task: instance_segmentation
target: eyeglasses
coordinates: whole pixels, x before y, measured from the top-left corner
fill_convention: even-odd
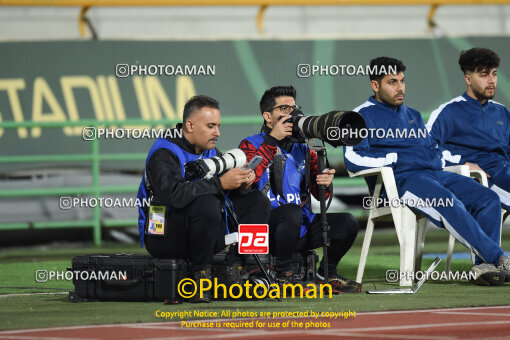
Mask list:
[[[274,107],[269,111],[272,111],[276,109],[279,109],[282,114],[288,114],[295,110],[297,110],[301,109],[301,106],[297,105],[280,105],[275,107]]]

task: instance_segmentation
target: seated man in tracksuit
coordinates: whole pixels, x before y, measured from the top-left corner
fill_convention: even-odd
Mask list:
[[[501,59],[496,53],[488,49],[482,48],[473,48],[460,54],[459,64],[464,76],[467,88],[465,93],[439,106],[431,115],[426,127],[435,141],[446,150],[443,153],[446,161],[454,165],[463,164],[469,165],[471,169],[482,169],[487,175],[490,188],[498,194],[502,204],[506,209],[510,211],[510,112],[505,106],[492,100],[495,94],[497,83],[497,68]]]
[[[368,129],[382,129],[382,133],[370,133],[359,145],[352,147],[345,147],[345,164],[350,171],[355,172],[367,169],[387,166],[393,169],[399,195],[404,202],[427,202],[436,204],[418,204],[412,208],[427,216],[437,226],[443,225],[453,236],[477,255],[476,262],[472,269],[477,277],[476,283],[487,285],[501,285],[509,269],[508,262],[499,244],[501,210],[499,197],[492,191],[470,178],[442,170],[444,166],[441,150],[428,134],[421,116],[419,112],[403,104],[405,91],[404,77],[405,65],[399,60],[380,56],[370,62],[371,69],[377,68],[380,72],[370,75],[370,83],[375,95],[353,110],[363,115]],[[397,74],[381,72],[396,67]]]
[[[225,248],[226,224],[221,220],[226,191],[233,190],[229,196],[233,204],[233,208],[240,223],[267,224],[270,208],[266,198],[256,190],[246,193],[241,193],[232,189],[249,188],[255,178],[254,171],[234,168],[227,171],[219,177],[215,175],[209,179],[201,178],[185,182],[185,163],[221,155],[220,151],[214,147],[220,134],[219,129],[221,119],[218,102],[214,99],[206,96],[194,96],[185,105],[183,115],[183,124],[178,124],[175,131],[182,129],[182,138],[176,133],[172,134],[174,138],[159,138],[153,145],[148,154],[145,170],[138,193],[138,198],[151,198],[151,205],[164,207],[164,220],[160,228],[155,228],[152,222],[161,223],[161,213],[151,215],[150,209],[139,209],[139,227],[141,246],[145,243],[147,250],[153,257],[164,258],[188,258],[195,279],[211,278],[211,262],[215,254]],[[227,274],[232,276],[225,281],[240,279],[238,267],[233,264],[225,269]],[[210,302],[210,291],[201,299],[196,295],[195,302]]]
[[[240,147],[245,153],[249,162],[256,154],[264,158],[255,169],[257,187],[270,199],[272,209],[269,220],[270,242],[270,251],[277,259],[277,278],[279,282],[293,283],[291,259],[293,252],[314,249],[322,246],[322,233],[320,215],[312,213],[306,195],[306,171],[310,171],[311,193],[318,199],[318,185],[330,186],[335,172],[332,168],[318,175],[318,155],[304,143],[293,143],[290,139],[293,124],[286,121],[291,117],[290,113],[296,108],[296,90],[291,86],[272,87],[264,93],[260,101],[260,109],[264,122],[261,133],[248,137],[241,142]],[[328,275],[333,291],[354,293],[361,292],[361,285],[355,282],[342,277],[337,272],[337,264],[354,243],[359,227],[357,221],[351,214],[343,213],[327,214],[327,221],[331,228],[328,234],[331,244],[328,250]],[[318,273],[324,276],[324,265],[322,261]],[[329,197],[330,192],[328,187],[326,195]]]

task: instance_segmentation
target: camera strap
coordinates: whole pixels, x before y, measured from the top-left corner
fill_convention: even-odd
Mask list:
[[[309,151],[306,156],[305,161],[305,176],[306,194],[306,198],[307,202],[310,202],[310,211],[312,211],[311,198],[311,176],[310,155],[310,151]],[[326,205],[326,210],[328,210],[331,204],[333,196],[333,187],[331,183],[330,186],[330,196]],[[330,169],[329,159],[328,161],[327,154],[326,153],[325,158],[326,167]],[[322,141],[323,146],[325,147],[324,141]]]
[[[239,224],[237,217],[234,210],[233,203],[228,196],[229,196],[230,192],[229,190],[225,197],[224,202],[224,207],[223,207],[225,215],[226,232],[227,236],[230,232],[228,225],[229,211],[230,215],[233,219],[235,224]]]
[[[306,198],[306,202],[311,202],[311,198],[310,181],[311,183],[310,174],[311,169],[310,164],[310,151],[309,148],[307,154],[306,152],[305,161],[305,186],[306,190],[305,194]],[[310,211],[311,209],[311,203],[310,205]]]
[[[280,197],[287,203],[285,196],[283,192],[283,175],[286,161],[286,157],[282,153],[280,148],[278,146],[277,152],[273,159],[270,169],[268,181],[266,184],[270,183],[271,188],[276,197],[276,198]],[[277,202],[281,205],[280,201],[277,198]]]
[[[267,195],[268,190],[269,192],[270,186],[270,175],[268,172],[268,180],[264,185],[261,190],[262,194]]]
[[[149,202],[151,202],[153,198],[153,192],[147,176],[146,169],[144,169],[144,176],[145,188]]]
[[[329,198],[326,206],[326,210],[328,210],[331,204],[333,196],[333,186],[331,182],[329,189],[330,189],[330,196]],[[325,158],[326,166],[329,170],[330,166],[329,161],[327,156],[327,152],[326,151]],[[326,147],[324,141],[322,141],[323,146]]]

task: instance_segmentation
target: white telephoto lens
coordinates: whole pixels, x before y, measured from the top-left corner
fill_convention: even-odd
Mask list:
[[[204,162],[207,166],[209,170],[204,178],[208,179],[215,175],[236,167],[242,167],[246,162],[246,156],[241,149],[233,149],[226,152],[221,156],[217,156],[204,160]]]
[[[240,149],[234,149],[227,151],[223,156],[226,160],[227,165],[226,169],[229,169],[237,167],[238,168],[242,167],[246,162],[247,161],[245,153]]]

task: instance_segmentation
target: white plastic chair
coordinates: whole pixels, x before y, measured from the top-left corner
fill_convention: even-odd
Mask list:
[[[417,272],[421,270],[422,257],[426,230],[428,220],[426,216],[420,214],[416,214],[410,209],[401,205],[393,206],[391,203],[390,206],[373,207],[370,211],[369,215],[356,278],[357,283],[361,283],[363,276],[375,222],[380,221],[393,221],[396,231],[400,246],[400,272],[405,273]],[[361,171],[354,173],[348,172],[350,177],[358,177],[377,176],[376,182],[372,196],[375,202],[381,198],[381,193],[383,185],[386,193],[387,201],[399,200],[398,193],[394,177],[392,168],[388,167],[381,167]],[[462,174],[469,174],[469,170],[468,166],[463,165],[444,168],[444,170]],[[400,286],[412,286],[411,274],[400,279]],[[452,246],[447,255],[447,271],[449,271],[451,260]]]
[[[416,216],[415,213],[408,208],[403,206],[393,206],[389,206],[373,207],[370,211],[367,223],[356,280],[360,284],[362,281],[366,262],[374,227],[375,221],[393,221],[396,231],[400,246],[400,271],[410,273],[414,271],[416,263],[415,260],[417,252],[417,235],[424,234],[427,220],[425,216]],[[374,192],[372,196],[375,202],[381,198],[381,193],[383,185],[389,202],[399,199],[392,168],[388,167],[381,167],[361,171],[354,173],[349,172],[349,177],[358,177],[377,176]],[[400,286],[411,286],[412,284],[410,277],[404,277],[400,279]]]
[[[469,170],[468,166],[464,166],[468,168],[468,171],[464,170],[461,174],[465,176],[472,177],[478,180],[480,184],[485,185],[483,186],[488,187],[488,182],[487,178],[485,174],[482,170]],[[452,235],[450,235],[448,244],[447,253],[447,272],[450,268],[451,259],[453,252],[454,245],[456,240]],[[501,210],[501,224],[500,237],[499,244],[501,245],[502,230],[505,219],[510,215],[510,212],[503,208]],[[471,251],[471,256],[473,265],[475,261],[475,254]]]

